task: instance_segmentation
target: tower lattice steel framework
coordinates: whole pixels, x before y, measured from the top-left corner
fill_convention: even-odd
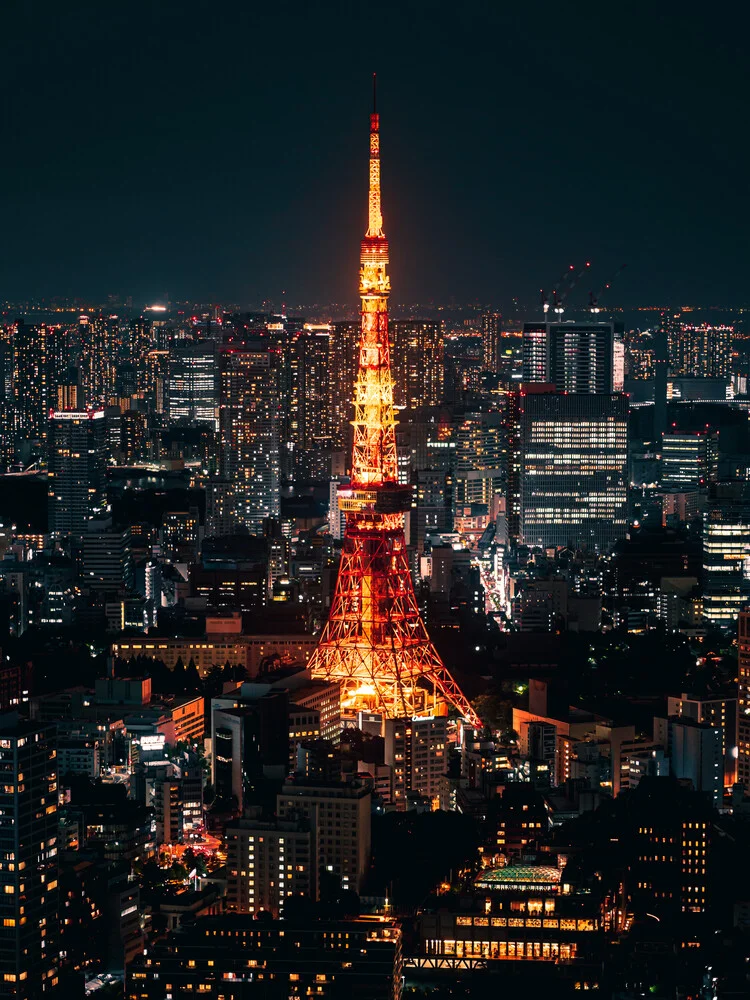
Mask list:
[[[339,508],[346,513],[346,527],[339,575],[330,614],[309,664],[313,677],[341,683],[342,709],[349,715],[361,710],[378,712],[386,718],[402,718],[443,712],[451,704],[470,724],[479,725],[479,719],[442,662],[430,639],[418,610],[407,559],[404,531],[404,513],[411,505],[411,488],[398,484],[393,388],[390,366],[387,303],[391,285],[387,274],[388,248],[381,216],[379,118],[375,106],[370,117],[369,226],[361,247],[360,292],[362,306],[358,370],[354,388],[353,448],[351,484],[339,490]]]

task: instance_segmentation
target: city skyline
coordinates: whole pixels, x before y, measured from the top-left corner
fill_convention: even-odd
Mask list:
[[[384,7],[393,29],[376,45],[366,30],[368,6],[311,10],[292,2],[278,12],[236,12],[225,22],[206,15],[199,4],[102,15],[92,19],[61,16],[50,3],[40,4],[33,23],[22,10],[11,14],[8,37],[33,38],[37,73],[21,74],[15,62],[7,68],[12,94],[3,111],[4,132],[17,153],[0,167],[12,239],[1,254],[0,271],[10,297],[129,294],[146,301],[164,297],[241,301],[349,301],[353,278],[347,255],[362,225],[360,201],[367,177],[354,166],[363,147],[355,124],[373,69],[380,74],[380,101],[389,123],[383,138],[392,165],[383,178],[391,211],[386,221],[398,248],[392,269],[403,300],[534,301],[539,288],[551,289],[564,267],[592,259],[594,292],[627,262],[611,295],[619,302],[745,304],[742,282],[747,200],[742,166],[745,137],[737,131],[743,86],[742,15],[729,27],[704,18],[620,18],[614,11],[568,12],[563,20],[549,3],[532,12],[501,12],[479,3],[457,13],[449,5]],[[10,59],[26,58],[21,44]]]
[[[0,275],[0,996],[20,1000],[243,1000],[479,998],[509,993],[567,1000],[593,990],[604,1000],[733,1000],[750,990],[750,518],[750,337],[744,320],[744,135],[733,136],[744,69],[737,25],[714,14],[677,20],[539,5],[515,11],[487,3],[278,4],[274,9],[206,10],[195,0],[56,7],[44,1],[10,18],[30,35],[3,65],[10,85],[0,183],[8,202]]]

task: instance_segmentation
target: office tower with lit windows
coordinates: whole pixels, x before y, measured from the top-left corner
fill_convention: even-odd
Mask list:
[[[152,320],[148,317],[140,316],[130,321],[128,330],[129,334],[128,355],[135,374],[136,391],[146,391],[148,382],[148,356],[153,347],[153,331]]]
[[[315,900],[318,873],[313,862],[311,825],[304,820],[265,822],[252,819],[240,819],[226,827],[227,857],[227,911],[241,913],[269,912],[275,919],[284,916],[285,906],[290,897],[305,896]]]
[[[146,380],[144,388],[150,406],[156,414],[161,414],[166,411],[167,401],[167,387],[169,364],[169,350],[165,348],[155,348],[148,352],[146,360]]]
[[[654,377],[655,355],[654,336],[641,334],[630,337],[625,343],[625,373],[628,378],[636,380],[649,380]]]
[[[695,490],[717,480],[718,472],[719,437],[718,432],[707,429],[703,432],[689,433],[668,432],[662,435],[662,472],[661,483],[663,487],[671,492]]]
[[[694,325],[682,322],[676,317],[668,326],[668,341],[669,373],[674,376],[717,378],[729,379],[732,367],[731,362],[734,333],[734,326],[715,326],[707,324]]]
[[[548,387],[527,385],[521,399],[520,442],[520,535],[526,545],[583,547],[605,551],[626,533],[627,517],[627,397],[619,394],[566,394],[550,392]]]
[[[538,382],[554,384],[559,392],[590,394],[595,393],[608,394],[621,389],[624,364],[624,348],[613,323],[570,323],[526,322],[523,328],[523,379],[525,383]]]
[[[176,563],[190,563],[195,561],[198,555],[199,527],[198,508],[194,507],[189,510],[181,511],[165,511],[163,515],[160,533],[161,539],[161,549],[163,558]]]
[[[81,573],[81,582],[89,591],[104,594],[122,594],[134,585],[134,575],[131,548],[131,534],[129,528],[114,528],[110,517],[89,520],[83,538]]]
[[[170,347],[167,369],[166,404],[168,418],[171,424],[209,424],[214,430],[218,430],[219,398],[219,369],[215,343],[210,340],[179,339],[173,341]]]
[[[330,472],[330,456],[331,434],[329,418],[329,355],[331,336],[331,326],[306,324],[300,329],[296,330],[289,344],[291,371],[289,391],[288,448],[290,453],[289,470],[291,476],[296,479],[327,478]]]
[[[144,455],[147,437],[147,426],[146,415],[138,410],[129,409],[122,413],[120,421],[120,433],[118,455],[118,459],[126,464],[132,464],[138,462]]]
[[[352,384],[356,376],[360,330],[360,323],[346,321],[332,324],[329,351],[329,401],[328,408],[332,442],[334,448],[350,453],[352,442],[352,405],[349,393],[342,388]]]
[[[235,527],[233,508],[234,486],[231,480],[214,476],[206,482],[205,538],[231,535],[234,531]]]
[[[482,366],[485,371],[499,373],[501,368],[502,344],[502,315],[497,312],[486,312],[480,316],[480,326],[482,338]]]
[[[46,354],[47,370],[47,389],[49,405],[54,406],[58,405],[58,394],[60,386],[67,384],[72,360],[70,337],[70,329],[62,325],[48,326],[47,333],[47,350]]]
[[[413,411],[420,408],[440,405],[443,400],[444,374],[444,337],[443,324],[437,321],[417,320],[394,320],[389,322],[389,334],[391,343],[392,371],[394,382],[394,405]]]
[[[737,731],[737,781],[743,785],[745,794],[750,794],[750,606],[746,606],[739,612],[738,629],[738,666]]]
[[[83,393],[86,407],[102,407],[108,405],[116,394],[116,374],[121,345],[120,334],[120,321],[118,316],[101,314],[93,317],[82,316],[80,321],[82,341],[81,348]]]
[[[703,613],[705,618],[715,626],[732,627],[741,609],[750,599],[750,483],[744,480],[724,480],[709,486],[707,502],[703,517]]]
[[[409,797],[414,796],[429,800],[433,809],[438,802],[442,780],[447,768],[448,722],[447,717],[426,717],[420,718],[386,720],[384,731],[384,762],[392,770],[391,803],[399,812],[409,808]]]
[[[483,505],[489,508],[495,495],[503,491],[504,486],[506,459],[506,437],[503,416],[497,412],[470,412],[455,416],[453,434],[455,441],[454,512],[458,513],[474,505]]]
[[[0,326],[0,400],[9,404],[12,400],[13,380],[13,366],[14,360],[13,343],[14,327],[8,326]]]
[[[300,815],[308,822],[313,833],[312,864],[322,878],[331,878],[342,888],[361,893],[369,866],[371,847],[371,789],[359,783],[320,783],[301,779],[284,785],[277,799],[277,816],[284,821]]]
[[[509,541],[517,542],[520,535],[520,509],[521,431],[521,418],[523,398],[522,392],[518,389],[507,394],[504,418],[506,439],[505,446],[506,472],[506,505],[505,509]]]
[[[280,407],[278,358],[277,354],[261,347],[239,346],[224,346],[220,353],[221,399],[220,407],[221,475],[233,483],[233,516],[236,524],[246,528],[252,533],[261,534],[263,519],[280,515]]]
[[[414,499],[410,519],[410,534],[409,543],[421,553],[424,549],[427,536],[453,531],[453,497],[454,479],[452,474],[441,469],[424,469],[413,472]]]
[[[105,498],[105,423],[103,410],[82,411],[51,411],[49,419],[48,510],[49,532],[64,533],[80,536],[86,531],[87,522],[102,505]]]
[[[12,340],[13,359],[12,380],[12,405],[13,417],[11,431],[14,440],[16,456],[24,463],[46,454],[47,421],[49,405],[48,360],[48,329],[44,324],[32,325],[19,318],[14,325]]]
[[[669,923],[671,940],[681,949],[698,940],[702,930],[708,930],[706,920],[709,904],[708,891],[713,861],[712,855],[713,809],[705,796],[678,783],[675,778],[645,776],[628,798],[628,815],[632,828],[632,848],[627,883],[630,906],[639,920],[651,914],[658,921]]]
[[[21,1000],[35,1000],[52,992],[57,983],[59,955],[57,768],[54,727],[20,720],[16,712],[0,716],[0,766],[3,778],[0,788],[0,909],[2,913],[0,932],[0,995]]]

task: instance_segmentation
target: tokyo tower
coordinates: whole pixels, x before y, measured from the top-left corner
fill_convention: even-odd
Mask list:
[[[376,712],[386,719],[445,713],[450,704],[473,726],[481,723],[437,654],[420,616],[409,571],[404,532],[404,512],[411,507],[411,487],[398,484],[393,388],[390,366],[388,327],[388,243],[384,235],[381,212],[379,116],[375,105],[370,120],[369,198],[369,225],[361,247],[360,283],[361,313],[358,370],[354,388],[353,446],[351,484],[339,489],[338,505],[347,516],[341,563],[330,615],[309,664],[313,678],[341,682],[342,711],[350,716],[360,710]]]

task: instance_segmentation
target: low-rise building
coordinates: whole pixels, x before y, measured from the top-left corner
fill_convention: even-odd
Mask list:
[[[257,921],[252,915],[231,914],[201,918],[174,931],[128,967],[125,1000],[165,1000],[165,983],[170,983],[173,997],[196,995],[236,997],[255,995],[286,1000],[312,996],[325,1000],[355,995],[360,1000],[400,1000],[402,989],[401,930],[390,922],[361,920],[296,923],[292,921]]]

